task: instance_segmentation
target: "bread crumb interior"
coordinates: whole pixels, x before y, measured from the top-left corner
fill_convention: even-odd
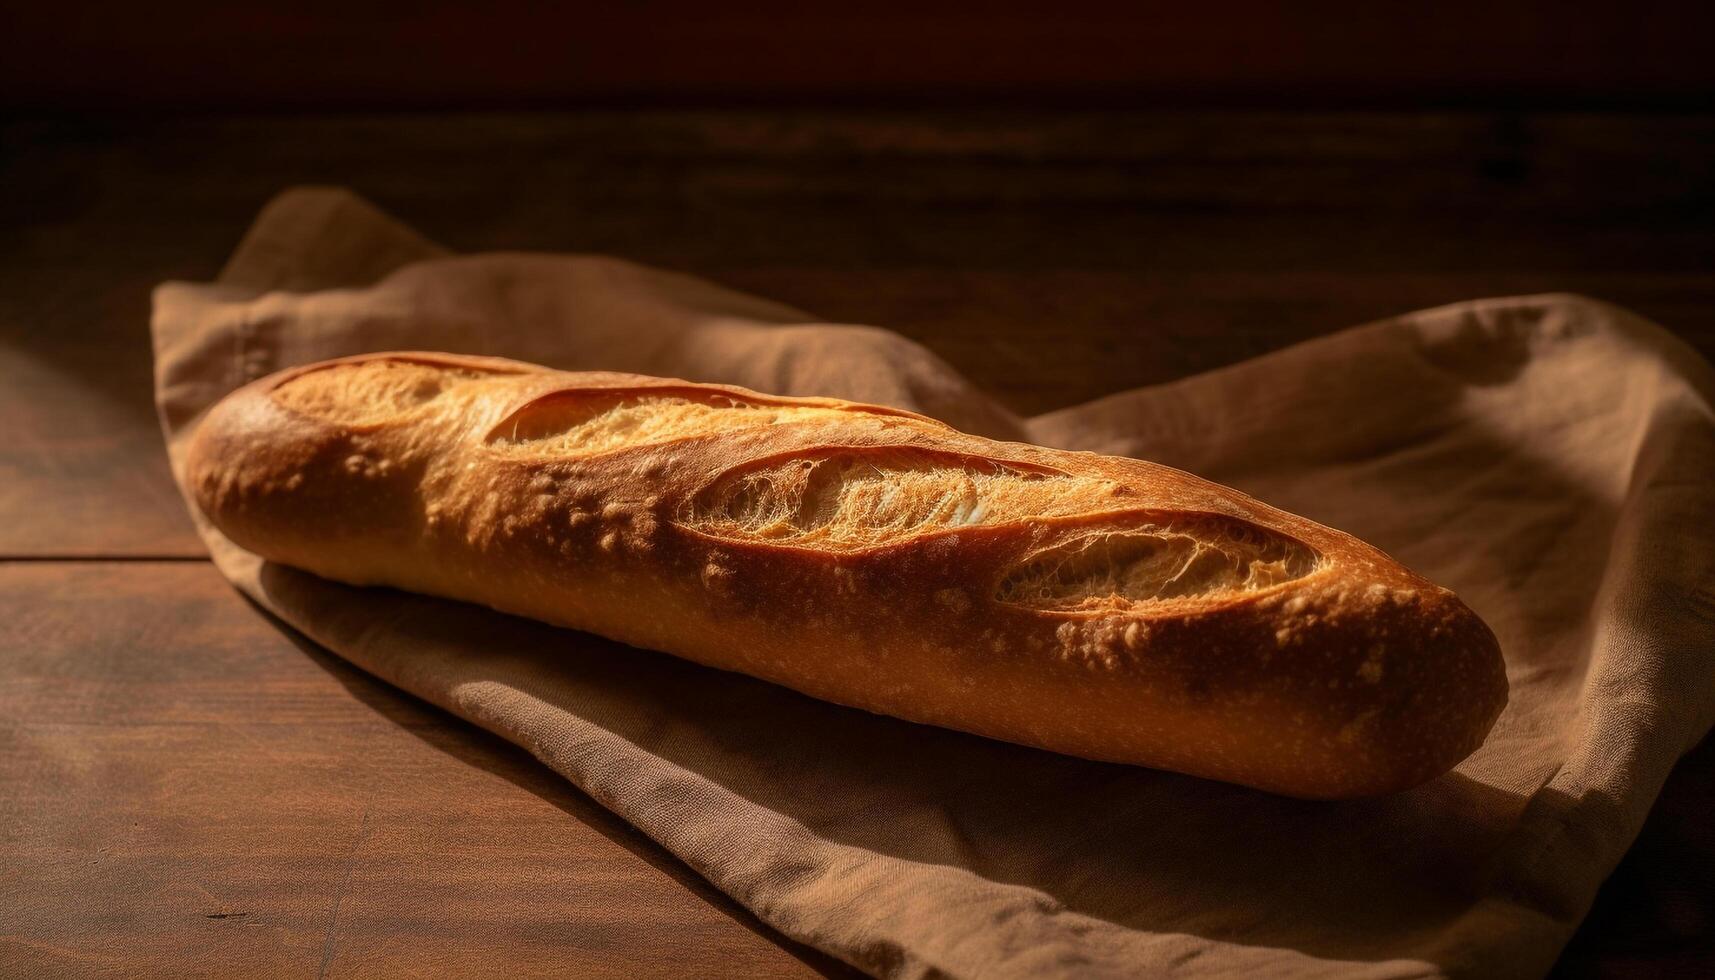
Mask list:
[[[369,425],[384,422],[434,401],[456,387],[490,376],[489,372],[391,359],[378,359],[361,362],[338,364],[301,374],[272,391],[276,401],[295,411],[329,422],[346,425]]]
[[[851,418],[851,412],[835,408],[769,405],[715,394],[694,398],[673,395],[657,396],[627,392],[597,392],[577,391],[552,394],[520,409],[494,429],[488,445],[507,454],[564,457],[594,454],[717,434],[725,431],[815,420]]]
[[[729,473],[697,498],[687,523],[713,534],[849,551],[900,542],[933,531],[1068,515],[1093,510],[1092,501],[1114,496],[1120,488],[1111,481],[1017,468],[981,458],[914,450],[823,452]]]
[[[1036,608],[1068,611],[1090,610],[1172,599],[1217,597],[1258,591],[1306,576],[1318,566],[1320,556],[1302,543],[1236,519],[1207,515],[1153,525],[1094,530],[1030,559],[1003,579],[995,595],[999,601]]]

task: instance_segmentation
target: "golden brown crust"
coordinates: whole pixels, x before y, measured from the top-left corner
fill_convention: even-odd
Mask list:
[[[1445,772],[1478,746],[1507,700],[1504,668],[1493,634],[1461,601],[1358,540],[1176,470],[1144,462],[981,439],[907,412],[824,399],[782,399],[731,387],[608,373],[565,373],[498,359],[392,352],[312,365],[261,379],[220,402],[197,431],[187,478],[204,513],[235,542],[267,558],[353,584],[382,584],[475,602],[756,676],[835,702],[1081,756],[1165,768],[1303,797],[1340,798],[1402,790]]]

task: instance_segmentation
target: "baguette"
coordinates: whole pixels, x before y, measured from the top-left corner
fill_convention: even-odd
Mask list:
[[[352,585],[382,585],[477,603],[764,679],[831,702],[1093,759],[1155,767],[1307,798],[1349,798],[1403,790],[1448,771],[1480,744],[1507,700],[1505,669],[1494,635],[1464,603],[1360,540],[1155,463],[982,439],[906,411],[828,399],[773,397],[734,387],[611,373],[564,373],[514,361],[427,353],[382,353],[301,366],[254,382],[219,402],[197,429],[187,458],[187,481],[201,510],[229,539],[264,558]]]

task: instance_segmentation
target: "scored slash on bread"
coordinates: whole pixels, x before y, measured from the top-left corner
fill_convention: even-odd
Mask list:
[[[769,680],[828,701],[1084,757],[1167,769],[1309,798],[1344,798],[1404,790],[1449,770],[1480,744],[1507,700],[1504,664],[1491,631],[1458,599],[1359,540],[1180,471],[1147,462],[986,440],[905,411],[827,399],[773,397],[734,387],[611,373],[566,373],[506,360],[427,353],[379,353],[290,369],[249,385],[218,403],[196,432],[186,466],[198,506],[234,542],[265,558],[354,585],[384,585],[481,604]]]

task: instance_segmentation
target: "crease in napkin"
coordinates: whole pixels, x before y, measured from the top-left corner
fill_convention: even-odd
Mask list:
[[[1637,832],[1669,769],[1715,719],[1715,415],[1711,367],[1660,328],[1614,306],[1567,294],[1479,300],[1369,324],[1227,368],[1027,419],[1014,416],[921,347],[881,328],[824,325],[805,312],[682,276],[601,257],[516,254],[453,256],[344,190],[300,187],[270,202],[214,284],[162,284],[152,314],[158,407],[176,474],[195,421],[217,399],[251,379],[294,364],[372,350],[410,348],[503,355],[569,369],[608,369],[734,383],[777,394],[834,396],[910,408],[984,435],[1149,459],[1186,469],[1367,539],[1461,596],[1495,628],[1507,658],[1512,700],[1485,745],[1453,773],[1406,794],[1349,803],[1309,803],[1156,771],[1089,762],[834,707],[761,682],[458,603],[328,582],[248,555],[192,513],[219,569],[253,601],[360,668],[521,745],[782,932],[878,976],[1223,975],[1391,977],[1544,973]]]

